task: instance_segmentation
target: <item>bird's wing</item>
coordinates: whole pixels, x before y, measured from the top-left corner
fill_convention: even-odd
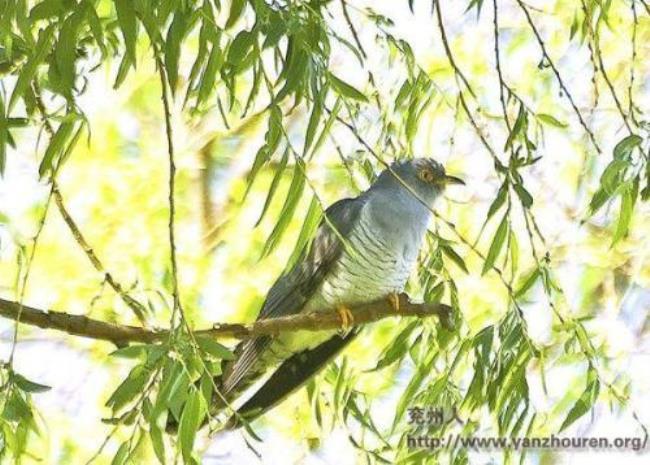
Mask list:
[[[299,259],[290,271],[279,278],[271,288],[259,315],[258,320],[294,314],[301,310],[319,287],[344,250],[345,245],[341,239],[347,237],[356,223],[366,199],[362,196],[352,199],[343,199],[333,204],[325,211],[324,216],[309,247],[303,251]],[[251,369],[260,356],[268,346],[271,340],[270,336],[261,336],[241,343],[235,350],[237,358],[225,365],[221,382],[222,395],[232,398],[251,384],[261,373]]]
[[[322,368],[354,338],[359,331],[355,330],[344,336],[336,335],[313,349],[297,353],[283,362],[259,390],[238,409],[236,414],[232,416],[228,423],[228,428],[236,428],[240,423],[240,419],[251,421],[263,414],[281,401],[292,392],[301,386]]]

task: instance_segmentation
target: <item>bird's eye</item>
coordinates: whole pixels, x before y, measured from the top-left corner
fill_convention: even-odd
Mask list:
[[[434,179],[434,175],[432,171],[428,169],[423,169],[417,174],[419,174],[419,178],[423,181],[427,183],[431,183]]]

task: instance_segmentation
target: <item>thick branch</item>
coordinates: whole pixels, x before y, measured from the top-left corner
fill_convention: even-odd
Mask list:
[[[146,343],[156,342],[169,336],[168,330],[151,330],[146,328],[109,323],[84,316],[52,311],[46,311],[23,305],[22,310],[17,302],[0,299],[0,316],[14,320],[20,315],[20,322],[45,329],[53,329],[77,336],[108,341],[121,345],[133,342]],[[344,322],[338,312],[333,310],[319,313],[299,313],[294,315],[257,321],[249,325],[239,324],[215,324],[213,328],[194,330],[196,336],[207,336],[217,338],[231,338],[244,339],[256,336],[292,332],[300,330],[315,331],[341,328]],[[393,316],[410,316],[423,317],[438,316],[445,327],[450,329],[454,327],[451,308],[445,304],[435,303],[428,304],[410,302],[406,294],[400,294],[399,299],[399,310],[395,310],[388,299],[382,299],[371,303],[349,306],[354,318],[354,325],[360,325]]]

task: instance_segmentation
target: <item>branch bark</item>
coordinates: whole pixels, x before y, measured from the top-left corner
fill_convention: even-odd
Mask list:
[[[154,343],[170,336],[167,329],[154,330],[135,326],[115,324],[83,316],[48,310],[43,310],[20,304],[16,302],[0,299],[0,316],[16,321],[20,314],[20,322],[45,329],[52,329],[76,336],[108,341],[120,346],[130,343]],[[249,324],[216,324],[211,328],[199,329],[192,332],[197,336],[205,336],[215,338],[226,338],[245,339],[257,336],[278,334],[284,332],[294,332],[299,330],[316,331],[343,327],[343,321],[338,312],[333,310],[313,313],[299,313],[288,316],[262,320]],[[406,294],[399,294],[399,310],[394,308],[388,299],[382,299],[374,302],[350,306],[350,310],[354,316],[354,325],[361,325],[389,317],[425,317],[438,316],[445,327],[451,330],[454,326],[451,306],[439,303],[412,303]]]

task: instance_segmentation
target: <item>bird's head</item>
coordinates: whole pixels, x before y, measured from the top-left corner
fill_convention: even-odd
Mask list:
[[[431,158],[413,158],[413,159],[396,162],[382,172],[374,184],[372,188],[387,189],[397,189],[415,196],[426,203],[428,206],[432,206],[433,202],[437,197],[445,188],[449,184],[464,184],[464,181],[454,176],[447,175],[443,166],[438,162]]]

